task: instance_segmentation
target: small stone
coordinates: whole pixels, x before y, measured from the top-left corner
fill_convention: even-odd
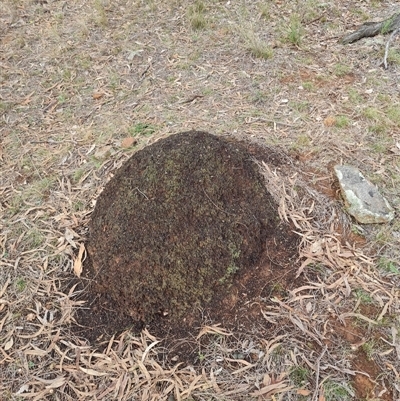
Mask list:
[[[121,143],[121,147],[126,149],[137,144],[137,140],[133,137],[127,137],[123,139]]]
[[[387,200],[381,195],[376,187],[366,179],[358,169],[352,166],[336,165],[334,169],[339,181],[340,187],[347,206],[347,210],[358,222],[366,224],[377,223],[386,223],[391,221],[394,217],[394,210],[389,204]]]

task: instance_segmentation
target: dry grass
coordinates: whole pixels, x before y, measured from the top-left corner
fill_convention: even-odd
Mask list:
[[[3,0],[0,5],[0,216],[0,392],[2,400],[233,400],[238,399],[305,400],[355,400],[354,378],[371,376],[368,364],[354,366],[356,353],[363,349],[379,368],[374,399],[400,398],[399,314],[400,224],[398,217],[389,225],[365,228],[354,224],[341,213],[341,205],[320,194],[331,190],[333,163],[346,162],[358,167],[379,186],[398,212],[400,207],[400,101],[398,91],[398,50],[393,42],[388,71],[381,68],[385,40],[379,37],[344,47],[336,41],[355,24],[393,14],[389,2],[274,2],[213,2],[97,0],[66,2],[45,2],[26,0]],[[248,138],[290,153],[296,160],[283,171],[262,165],[268,184],[280,205],[281,219],[291,221],[302,239],[300,260],[296,269],[309,283],[280,298],[259,301],[263,313],[258,324],[270,327],[268,337],[232,334],[211,323],[201,331],[197,340],[202,368],[178,365],[164,359],[162,339],[156,339],[149,333],[123,333],[96,349],[72,335],[69,328],[79,304],[75,290],[65,293],[65,283],[73,273],[74,259],[87,234],[86,226],[97,196],[115,169],[136,150],[166,135],[193,128]],[[359,231],[367,240],[363,247],[342,240],[345,231]],[[301,42],[287,37],[294,10],[301,32]],[[337,334],[340,326],[344,331],[354,327],[363,335],[356,342]],[[256,49],[268,49],[267,58]]]

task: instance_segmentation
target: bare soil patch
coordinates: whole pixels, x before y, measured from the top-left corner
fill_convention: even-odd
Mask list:
[[[356,324],[354,320],[350,319],[345,319],[344,324],[337,322],[332,322],[335,334],[331,336],[333,341],[341,340],[349,346],[353,354],[351,361],[351,366],[356,371],[351,381],[358,397],[362,399],[373,399],[378,398],[387,401],[393,400],[393,391],[391,383],[386,379],[382,380],[382,369],[379,365],[379,358],[377,354],[373,355],[369,352],[368,342],[372,340],[372,344],[380,340],[377,334],[371,339],[366,328]],[[372,307],[364,307],[362,310],[363,314],[370,316],[377,312],[376,308]],[[366,309],[369,309],[369,314]]]

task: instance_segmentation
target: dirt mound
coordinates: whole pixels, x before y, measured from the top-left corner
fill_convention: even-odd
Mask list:
[[[285,249],[289,236],[280,227],[275,204],[265,186],[265,182],[247,149],[240,143],[223,139],[207,133],[193,131],[170,136],[134,154],[112,178],[98,199],[91,221],[89,241],[87,247],[91,262],[86,277],[94,279],[91,291],[95,297],[103,299],[103,310],[110,309],[138,324],[165,324],[182,327],[183,322],[189,325],[194,322],[196,309],[211,305],[222,310],[229,304],[236,304],[238,296],[238,280],[251,285],[251,290],[261,293],[259,265],[266,253],[278,255],[280,243]],[[113,327],[114,331],[122,328],[122,322],[108,315],[95,323]],[[268,283],[261,280],[263,289]]]

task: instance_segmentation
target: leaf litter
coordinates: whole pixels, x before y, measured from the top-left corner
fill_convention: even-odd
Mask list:
[[[254,398],[295,400],[299,396],[328,399],[328,380],[342,381],[352,379],[355,393],[358,380],[380,399],[394,399],[400,392],[398,321],[398,276],[379,272],[375,256],[385,253],[393,260],[399,260],[388,238],[381,242],[377,252],[356,245],[342,235],[352,227],[336,203],[317,195],[323,185],[305,186],[311,178],[327,176],[327,170],[317,170],[340,157],[357,163],[387,180],[386,191],[391,198],[396,196],[399,131],[395,124],[385,139],[390,153],[373,153],[383,133],[359,115],[360,105],[346,103],[346,97],[358,97],[350,90],[346,75],[329,78],[325,71],[338,71],[338,64],[354,65],[367,76],[367,83],[355,73],[353,89],[361,94],[364,103],[373,103],[372,94],[359,89],[382,84],[382,91],[398,106],[395,71],[390,66],[383,82],[376,83],[380,57],[369,43],[353,46],[353,55],[330,42],[329,37],[343,33],[342,20],[336,19],[337,11],[347,20],[361,22],[342,2],[326,2],[325,18],[306,27],[311,49],[319,55],[308,68],[307,85],[295,92],[301,82],[296,74],[300,52],[278,42],[268,85],[264,84],[266,64],[246,56],[233,36],[233,48],[228,46],[229,24],[215,36],[216,47],[207,49],[212,58],[195,53],[201,46],[185,23],[185,11],[173,1],[156,5],[138,4],[157,40],[141,42],[137,68],[128,67],[123,54],[132,54],[132,40],[122,41],[122,53],[110,56],[119,38],[92,16],[92,5],[81,2],[61,8],[57,3],[4,2],[0,7],[3,52],[0,59],[3,86],[0,99],[2,113],[0,204],[0,251],[1,255],[0,296],[0,392],[5,399],[18,396],[24,399],[135,399],[150,400],[225,397],[236,399]],[[67,228],[79,234],[70,239],[76,246],[86,235],[87,223],[96,198],[112,172],[128,157],[120,147],[128,131],[121,116],[131,120],[141,119],[159,127],[156,137],[142,138],[138,148],[161,137],[200,126],[219,133],[241,131],[245,120],[244,135],[277,142],[315,170],[283,173],[265,165],[268,184],[279,201],[281,218],[294,224],[301,241],[298,272],[308,282],[262,306],[262,320],[271,325],[268,338],[258,338],[212,329],[199,329],[199,350],[205,356],[200,367],[176,365],[164,359],[163,341],[146,332],[132,334],[126,331],[104,343],[102,349],[94,349],[83,339],[72,336],[69,328],[77,308],[83,308],[74,289],[64,294],[63,283],[73,272],[78,249],[64,236]],[[352,362],[363,354],[352,350],[336,327],[354,333],[353,345],[374,336],[381,342],[372,361],[365,361],[361,368],[376,367],[378,371],[367,373],[353,367]],[[151,54],[153,49],[169,39],[155,23],[154,15],[169,24],[182,49]],[[111,23],[132,31],[129,18],[120,14],[128,9],[122,1],[104,6]],[[84,69],[106,87],[104,96],[89,100],[97,91],[89,84],[87,95],[74,76],[85,76]],[[354,120],[343,138],[333,123],[323,128],[317,122],[332,117],[337,122],[337,114],[347,114]],[[293,384],[289,370],[300,366],[308,369],[312,378],[305,385]],[[221,12],[231,24],[240,10],[231,3],[210,13],[210,18],[219,18]],[[363,308],[353,294],[361,288],[372,300],[376,309]],[[293,10],[280,2],[270,5],[274,15],[286,19]],[[57,177],[48,192],[34,185],[52,173]],[[273,85],[274,71],[279,71],[284,84],[276,96]],[[90,159],[96,146],[110,146],[116,153],[106,152]],[[137,97],[129,96],[133,80],[142,73]],[[304,115],[298,110],[305,105],[291,103],[306,99],[312,102]],[[82,36],[71,37],[72,43],[58,41],[59,35],[70,37],[72,31]],[[41,71],[45,63],[46,72],[41,83],[31,71]],[[359,12],[370,14],[371,1],[359,6]],[[246,6],[254,19],[259,2]],[[199,93],[206,93],[195,102],[181,103]],[[27,235],[33,226],[41,236]],[[309,140],[309,149],[302,148],[302,141]],[[46,14],[54,24],[43,23]],[[315,92],[303,91],[314,84]],[[321,28],[327,32],[320,41]],[[112,74],[123,77],[119,83]],[[164,57],[169,67],[162,68]],[[380,17],[387,12],[381,6]],[[293,191],[297,184],[303,191]],[[145,108],[152,103],[152,112]],[[143,29],[143,39],[149,38]]]

